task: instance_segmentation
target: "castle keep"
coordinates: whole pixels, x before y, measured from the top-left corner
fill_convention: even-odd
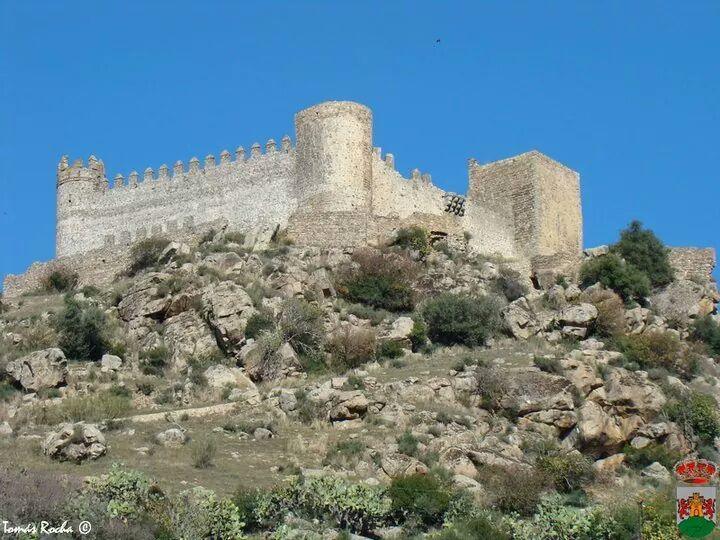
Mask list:
[[[283,229],[297,244],[324,247],[346,247],[381,244],[403,226],[420,225],[451,242],[459,242],[472,251],[514,258],[535,266],[578,258],[582,244],[582,221],[578,174],[536,151],[485,165],[469,160],[469,184],[466,196],[446,192],[434,185],[429,174],[414,170],[408,179],[395,170],[393,155],[373,146],[371,109],[354,102],[326,102],[301,111],[295,115],[295,147],[287,135],[278,144],[271,138],[263,148],[255,142],[247,154],[241,146],[232,154],[225,149],[218,158],[207,155],[202,163],[193,157],[186,166],[181,162],[138,173],[108,178],[103,162],[91,156],[86,164],[62,157],[57,172],[56,259],[78,269],[82,280],[102,277],[102,267],[126,255],[132,243],[152,235],[181,237],[204,230],[221,221],[231,230],[253,233]],[[4,292],[11,296],[29,288],[41,267],[35,264],[25,276],[8,276]]]

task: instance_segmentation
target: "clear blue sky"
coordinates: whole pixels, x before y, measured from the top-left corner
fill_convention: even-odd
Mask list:
[[[374,144],[395,154],[398,168],[405,174],[415,167],[431,173],[440,187],[464,193],[467,181],[466,162],[470,156],[487,163],[535,148],[581,172],[586,247],[611,242],[632,218],[640,219],[670,245],[719,246],[720,181],[720,1],[673,2],[367,1],[286,2],[154,1],[120,2],[0,0],[0,275],[22,272],[32,261],[52,258],[54,247],[55,168],[61,154],[85,158],[92,153],[104,160],[109,176],[188,159],[293,133],[292,115],[301,108],[329,99],[357,100],[373,108],[375,120]]]

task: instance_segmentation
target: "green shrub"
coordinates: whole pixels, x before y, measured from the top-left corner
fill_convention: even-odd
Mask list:
[[[169,357],[169,350],[164,346],[158,346],[147,350],[142,351],[140,354],[140,370],[146,375],[162,376],[164,370],[167,364]]]
[[[165,497],[155,482],[141,472],[129,469],[125,469],[120,465],[114,462],[107,475],[90,479],[89,488],[92,493],[106,503],[106,511],[109,516],[128,519],[137,519],[145,512],[161,503]]]
[[[460,344],[472,347],[482,345],[501,328],[501,319],[500,315],[501,307],[499,300],[492,296],[471,297],[450,293],[444,293],[426,302],[422,309],[422,316],[427,325],[429,338],[435,343],[446,345]]]
[[[245,337],[248,338],[257,339],[261,333],[272,330],[275,326],[275,322],[271,316],[261,312],[253,314],[248,320],[245,330]]]
[[[331,355],[330,364],[332,369],[338,373],[343,373],[348,370],[353,369],[373,360],[376,354],[376,335],[374,330],[369,328],[356,327],[348,325],[338,329],[332,333],[328,342],[327,348]]]
[[[294,393],[297,400],[297,404],[296,411],[301,422],[305,424],[309,424],[316,420],[325,418],[325,411],[321,404],[313,401],[308,398],[307,394],[304,390],[300,389]]]
[[[634,334],[621,337],[617,341],[618,348],[624,355],[628,362],[637,363],[642,369],[663,368],[675,371],[686,376],[694,374],[698,368],[697,358],[693,352],[685,347],[679,338],[672,332],[652,331],[641,334]]]
[[[206,469],[213,466],[213,461],[217,452],[216,444],[210,439],[204,439],[206,440],[194,442],[192,448],[192,466],[199,469]]]
[[[398,358],[404,355],[404,350],[401,343],[396,341],[383,341],[378,348],[377,355],[379,359],[391,359]]]
[[[284,341],[288,342],[299,355],[309,355],[314,354],[321,350],[325,334],[323,320],[323,311],[301,299],[290,299],[284,303],[279,324]]]
[[[501,467],[487,466],[479,471],[479,480],[488,487],[495,501],[496,507],[503,512],[513,512],[523,515],[530,515],[534,513],[543,493],[547,491],[548,485],[548,480],[545,474],[535,469],[523,469],[521,474],[519,470],[507,470]]]
[[[599,282],[604,286],[617,292],[626,303],[634,301],[643,302],[650,292],[650,280],[644,273],[634,266],[620,258],[617,254],[612,253],[587,260],[582,265],[580,271],[580,281],[584,288]]]
[[[68,358],[82,360],[100,360],[107,347],[107,323],[104,313],[96,306],[82,303],[66,295],[64,308],[55,321],[55,326],[59,336],[59,346]]]
[[[405,430],[397,439],[398,451],[409,456],[417,456],[418,452],[419,441],[409,430]]]
[[[168,239],[160,237],[153,237],[140,241],[132,246],[130,255],[131,261],[129,271],[129,275],[133,276],[142,270],[154,266],[158,261],[162,253],[169,243]]]
[[[422,350],[426,347],[428,338],[427,335],[427,326],[423,320],[418,318],[414,318],[413,325],[409,338],[411,343],[412,352],[417,352]]]
[[[416,265],[407,255],[392,253],[386,254],[370,249],[361,249],[355,251],[352,258],[356,266],[347,268],[341,269],[337,289],[340,294],[349,301],[362,303],[377,308],[395,312],[400,311],[412,311],[415,302],[413,284],[417,269]]]
[[[240,519],[245,525],[245,531],[257,531],[260,527],[260,523],[257,516],[257,511],[262,493],[259,489],[251,489],[240,487],[232,495],[232,500],[239,512]]]
[[[309,478],[294,478],[272,490],[262,494],[257,505],[256,514],[258,521],[264,525],[276,526],[289,512],[305,519],[330,519],[334,526],[362,534],[385,522],[390,514],[390,501],[386,495],[384,488],[352,483],[342,478],[331,475]]]
[[[538,539],[567,540],[591,539],[596,540],[621,540],[616,536],[617,530],[617,524],[604,508],[599,506],[588,508],[576,508],[565,505],[561,497],[557,496],[551,496],[543,499],[538,506],[537,513],[528,520],[518,520],[514,518],[509,518],[514,540],[534,540]]]
[[[590,294],[585,294],[584,300],[595,306],[598,311],[598,315],[593,324],[591,330],[593,334],[603,338],[613,338],[624,334],[626,329],[625,308],[622,298],[613,291],[605,289],[592,291]]]
[[[449,485],[434,475],[413,474],[394,478],[388,489],[388,494],[392,502],[392,510],[407,520],[413,520],[428,525],[435,525],[441,523],[445,514],[449,508],[452,496],[452,491]]]
[[[649,278],[651,285],[656,287],[666,285],[673,281],[674,273],[669,261],[669,251],[651,230],[643,228],[641,223],[636,220],[631,222],[627,229],[623,230],[619,241],[611,247],[611,252],[616,253],[628,263],[641,271]]]
[[[0,402],[4,401],[8,401],[20,393],[20,390],[8,381],[0,381]]]
[[[708,315],[695,321],[692,328],[692,334],[694,338],[706,344],[706,345],[711,353],[716,356],[720,356],[720,325],[710,316]]]
[[[339,441],[329,448],[323,461],[323,465],[347,466],[356,464],[366,449],[366,445],[360,441],[356,440]]]
[[[416,226],[411,226],[413,227],[399,229],[394,240],[391,245],[398,246],[404,249],[418,251],[423,257],[430,253],[431,249],[429,232],[424,228]]]
[[[495,282],[495,287],[498,294],[503,295],[507,300],[511,302],[520,298],[528,293],[528,289],[526,285],[521,282],[519,272],[506,267],[501,267],[500,269],[499,276]]]
[[[174,499],[170,513],[170,529],[173,534],[173,538],[189,539],[193,538],[224,539],[239,539],[243,538],[244,523],[239,509],[231,500],[218,498],[214,492],[200,487],[196,487],[191,490],[183,491]]]
[[[559,359],[554,357],[534,356],[534,364],[541,370],[548,373],[557,374],[562,374],[563,370]]]
[[[57,266],[45,275],[42,280],[42,286],[44,290],[58,292],[68,292],[73,290],[76,288],[78,281],[78,274],[75,272],[64,266]]]
[[[712,443],[715,437],[720,436],[720,414],[718,411],[718,405],[714,397],[710,395],[697,392],[692,392],[689,397],[681,400],[674,400],[666,405],[665,411],[669,418],[682,426],[686,426],[705,443]]]
[[[466,518],[452,521],[448,526],[444,528],[437,534],[431,536],[432,540],[469,540],[473,539],[502,540],[512,540],[511,532],[507,524],[502,521],[499,516],[480,514],[476,514]]]
[[[35,422],[39,424],[54,425],[63,422],[97,422],[116,419],[128,415],[132,409],[131,399],[126,395],[117,395],[110,391],[106,391],[84,396],[75,396],[64,399],[59,403],[48,406],[44,404],[35,405],[32,411]]]
[[[576,451],[566,452],[557,450],[538,457],[535,464],[536,468],[540,473],[545,475],[558,492],[568,493],[579,489],[584,485],[590,483],[594,478],[594,470],[592,466],[592,461]]]
[[[631,445],[627,445],[622,449],[625,456],[625,462],[629,465],[636,468],[641,469],[657,461],[670,470],[683,456],[681,453],[668,449],[665,445],[652,442],[642,448],[635,448]]]

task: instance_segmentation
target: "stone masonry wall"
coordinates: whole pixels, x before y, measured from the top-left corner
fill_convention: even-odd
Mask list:
[[[215,163],[214,157],[208,155],[202,168],[197,160],[191,161],[189,169],[185,170],[180,162],[175,165],[172,177],[163,168],[157,177],[148,169],[142,182],[134,173],[126,184],[121,176],[116,178],[114,187],[72,195],[84,197],[82,201],[73,201],[72,211],[64,211],[64,188],[73,182],[59,186],[58,193],[57,256],[66,256],[114,245],[123,246],[149,236],[159,234],[173,235],[182,228],[222,218],[227,219],[232,228],[248,230],[272,224],[284,224],[295,207],[291,186],[294,175],[295,157],[288,141],[281,150],[276,150],[274,142],[268,143],[266,154],[261,154],[259,145],[254,146],[250,158],[246,160],[242,151],[238,151],[236,161],[231,161],[229,154],[223,154],[220,164]]]
[[[676,273],[676,278],[688,279],[695,278],[706,280],[710,280],[716,264],[716,254],[713,248],[674,247],[670,249],[669,257],[670,262]]]

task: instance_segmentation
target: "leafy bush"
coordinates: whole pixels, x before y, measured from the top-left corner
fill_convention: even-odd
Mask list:
[[[600,337],[606,337],[610,338],[622,335],[626,331],[625,308],[622,298],[611,290],[604,289],[600,289],[584,295],[584,300],[595,306],[598,311],[598,315],[591,329],[594,334]]]
[[[434,540],[465,540],[474,539],[511,540],[512,536],[508,526],[496,516],[490,516],[482,514],[478,514],[470,517],[452,522],[438,534],[431,537]]]
[[[414,474],[394,478],[387,490],[392,502],[392,510],[407,519],[413,520],[428,525],[441,524],[444,516],[450,505],[452,494],[451,487],[435,475]]]
[[[720,354],[720,324],[714,321],[712,317],[708,315],[694,322],[692,329],[692,334],[694,338],[706,344],[710,352],[714,355],[719,356]]]
[[[91,479],[89,485],[90,491],[106,503],[106,511],[109,516],[123,518],[137,518],[149,510],[160,504],[165,497],[157,484],[142,472],[123,468],[120,464],[114,463],[107,475]]]
[[[63,422],[77,422],[81,421],[94,422],[117,419],[127,415],[132,409],[132,403],[130,397],[123,395],[117,395],[109,391],[105,391],[90,395],[82,396],[75,396],[64,399],[59,403],[48,406],[44,404],[35,405],[32,410],[34,419],[38,424],[53,425]]]
[[[673,281],[674,273],[669,261],[669,251],[651,230],[643,228],[641,223],[636,220],[631,222],[627,229],[623,230],[619,241],[611,247],[611,252],[616,253],[628,263],[641,271],[649,278],[651,285],[656,287],[666,285]]]
[[[626,303],[634,301],[641,302],[650,294],[650,280],[644,273],[634,266],[620,258],[617,254],[611,253],[584,261],[580,271],[580,281],[584,288],[599,282],[604,286],[617,292]]]
[[[504,296],[507,300],[511,302],[520,298],[528,293],[528,289],[526,285],[521,282],[519,272],[509,268],[502,266],[499,272],[499,276],[495,282],[495,287],[498,293]]]
[[[164,370],[167,364],[169,356],[169,350],[164,346],[158,346],[147,350],[142,351],[140,354],[140,370],[146,375],[162,376]]]
[[[130,255],[131,259],[129,274],[132,276],[145,269],[157,264],[162,253],[169,243],[168,239],[160,237],[153,237],[141,241],[132,246]]]
[[[399,229],[392,244],[408,250],[418,251],[421,255],[426,256],[431,250],[429,233],[426,229],[416,226],[411,226],[413,227]]]
[[[210,439],[204,439],[206,440],[193,442],[192,451],[192,466],[199,469],[206,469],[213,466],[213,461],[217,452],[216,444]]]
[[[539,356],[535,356],[534,361],[535,365],[541,370],[548,373],[557,374],[562,374],[563,370],[559,359],[552,357]]]
[[[194,489],[181,492],[173,502],[170,512],[170,528],[173,534],[173,538],[196,538],[239,539],[243,538],[243,529],[245,525],[238,508],[231,500],[218,498],[214,492],[200,487],[195,487]]]
[[[376,335],[374,330],[369,328],[355,327],[348,325],[334,331],[329,340],[327,348],[331,355],[330,363],[333,370],[340,373],[353,369],[373,360],[376,354]]]
[[[336,527],[359,533],[364,533],[381,524],[388,518],[391,508],[385,489],[364,484],[355,484],[334,475],[327,475],[313,478],[295,478],[261,496],[257,506],[256,514],[260,523],[276,525],[289,511],[305,519],[324,519],[329,517]]]
[[[365,444],[357,440],[348,440],[335,443],[327,452],[323,461],[323,465],[349,466],[356,465],[366,448]]]
[[[681,401],[675,400],[666,405],[665,410],[670,419],[676,422],[680,425],[688,428],[704,442],[708,443],[712,443],[715,437],[720,436],[720,414],[718,411],[718,405],[714,397],[710,395],[697,392],[692,392],[689,397]]]
[[[373,307],[395,312],[400,311],[411,311],[415,304],[413,285],[414,278],[417,273],[417,266],[407,255],[394,253],[384,254],[376,250],[368,249],[361,249],[354,252],[352,259],[357,266],[341,269],[337,290],[343,297],[352,302],[359,302]]]
[[[665,445],[652,442],[642,448],[635,448],[631,445],[627,445],[622,449],[625,456],[625,462],[631,466],[640,469],[645,467],[657,461],[670,470],[682,457],[682,453],[668,449]]]
[[[635,334],[624,336],[618,339],[617,343],[620,350],[624,355],[627,361],[636,363],[643,368],[663,368],[676,371],[686,376],[695,373],[698,367],[697,359],[691,350],[687,349],[676,335],[670,332],[653,331],[640,334]]]
[[[580,488],[584,485],[592,481],[594,477],[594,470],[592,466],[592,461],[576,451],[566,452],[557,450],[538,457],[535,464],[537,470],[547,477],[557,491],[566,493],[571,492]]]
[[[61,523],[67,518],[66,505],[68,499],[80,489],[82,483],[66,475],[57,475],[47,471],[35,472],[22,467],[14,467],[10,469],[0,469],[0,509],[2,509],[2,519],[14,524],[20,524],[37,522],[44,520],[54,523]]]
[[[423,320],[418,318],[413,318],[413,326],[409,337],[411,344],[412,351],[417,352],[425,348],[427,344],[427,326]]]
[[[279,325],[284,341],[288,342],[299,355],[307,355],[314,354],[321,350],[324,337],[323,311],[301,299],[290,299],[284,303]]]
[[[261,312],[253,314],[248,320],[245,330],[245,337],[248,338],[257,339],[261,333],[272,330],[275,326],[275,322],[271,316]]]
[[[404,355],[404,350],[401,343],[396,341],[383,341],[378,348],[377,353],[377,357],[381,359],[391,359],[398,358]]]
[[[0,402],[4,401],[8,401],[20,393],[20,390],[8,381],[0,381]]]
[[[471,297],[450,293],[444,293],[426,302],[422,309],[422,315],[428,327],[428,336],[435,343],[447,345],[460,344],[472,347],[483,344],[501,328],[501,319],[500,315],[501,307],[499,300],[492,296]]]
[[[495,500],[496,507],[503,512],[515,512],[521,515],[530,515],[534,513],[543,493],[547,490],[548,484],[546,475],[534,469],[523,469],[522,474],[516,470],[507,470],[501,467],[488,466],[479,471],[480,481],[488,487]]]
[[[57,266],[47,273],[42,279],[42,288],[47,291],[64,292],[68,292],[72,290],[77,286],[78,280],[78,274],[75,272],[64,266]]]
[[[419,441],[409,430],[405,430],[397,439],[398,451],[409,456],[416,456],[418,452],[418,447]]]
[[[561,498],[557,496],[544,498],[538,506],[537,513],[529,520],[523,520],[509,519],[513,533],[513,540],[535,540],[539,539],[566,540],[590,539],[597,540],[618,540],[617,533],[617,524],[604,508],[597,506],[590,508],[577,508],[565,506]]]
[[[245,525],[244,527],[246,531],[254,531],[259,529],[260,525],[257,514],[258,507],[262,492],[257,489],[249,489],[241,486],[233,493],[232,500],[239,512],[240,519]]]
[[[104,313],[96,306],[82,303],[67,295],[65,299],[65,305],[63,310],[58,316],[55,323],[56,330],[59,334],[59,346],[68,358],[82,360],[99,360],[107,348],[107,323]]]

